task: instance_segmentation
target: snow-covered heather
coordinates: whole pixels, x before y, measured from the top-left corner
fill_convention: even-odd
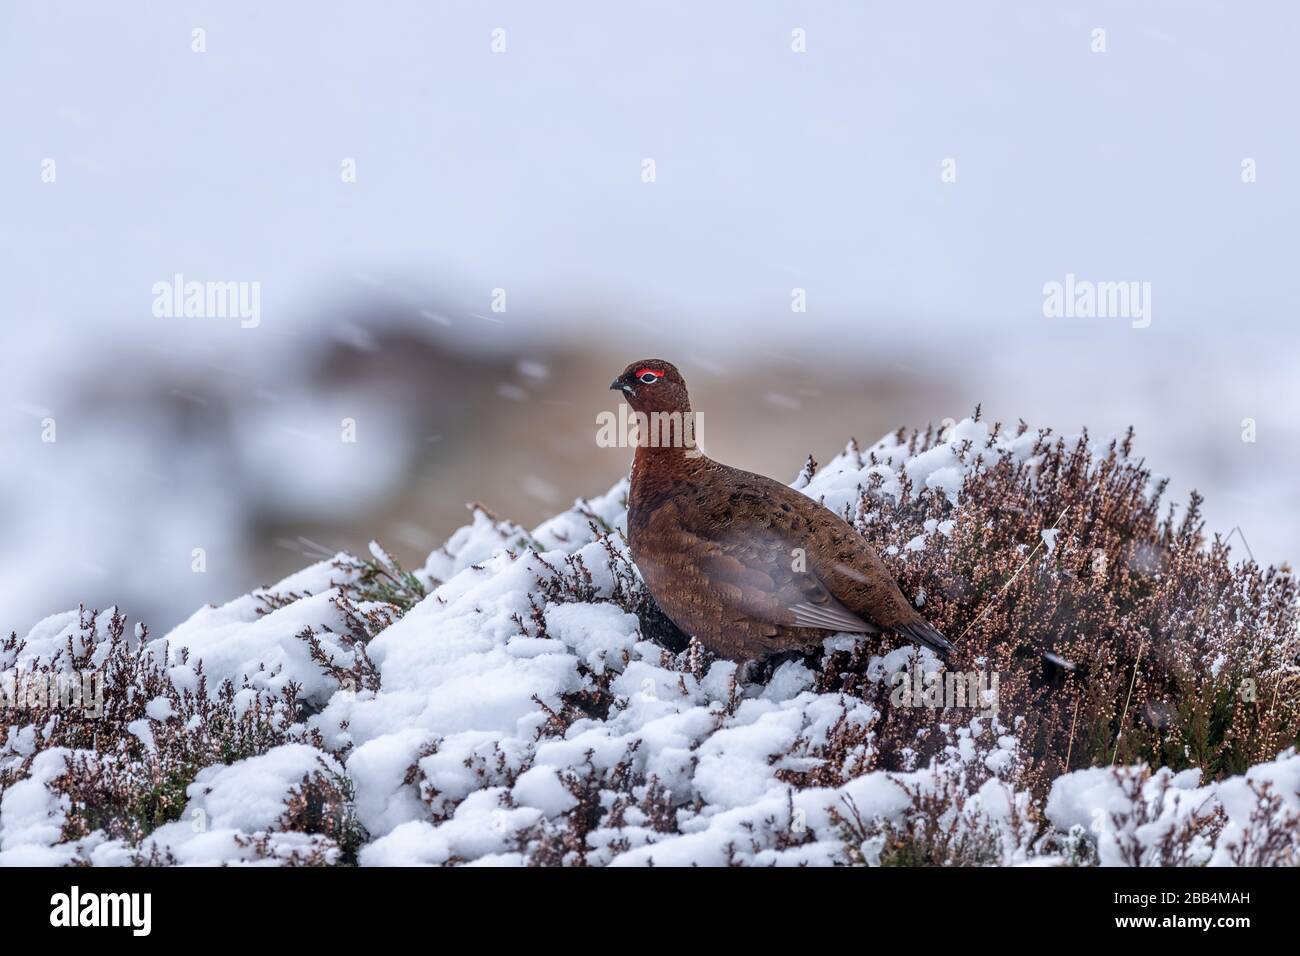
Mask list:
[[[186,791],[185,811],[134,847],[98,832],[72,841],[63,836],[70,800],[50,787],[71,754],[62,749],[43,750],[0,800],[0,864],[125,864],[149,854],[187,864],[278,862],[299,857],[334,863],[339,851],[328,837],[290,830],[283,811],[296,785],[315,773],[343,782],[363,837],[357,860],[364,865],[574,863],[621,865],[828,864],[878,861],[885,832],[938,796],[953,831],[979,842],[981,862],[1008,864],[1171,862],[1157,848],[1184,832],[1179,863],[1247,862],[1262,810],[1260,782],[1272,784],[1268,817],[1294,828],[1300,809],[1300,758],[1293,750],[1221,783],[1203,783],[1198,771],[1081,769],[1055,780],[1043,811],[1049,824],[1041,836],[1032,796],[1013,783],[1022,764],[1015,714],[941,728],[951,743],[936,761],[901,774],[871,770],[877,710],[856,696],[814,691],[814,672],[802,662],[783,662],[761,683],[744,681],[731,661],[704,661],[694,648],[675,655],[644,637],[638,616],[609,600],[622,587],[626,482],[527,531],[480,511],[416,572],[431,591],[369,642],[366,652],[378,675],[378,689],[326,673],[300,634],[314,632],[335,662],[351,667],[358,653],[334,636],[347,629],[337,599],[356,578],[329,561],[314,565],[258,595],[203,609],[151,646],[178,690],[194,692],[200,660],[210,688],[229,678],[246,701],[299,684],[304,728],[319,733],[320,746],[287,742],[254,756],[201,770]],[[998,437],[989,449],[987,425],[966,419],[937,447],[911,457],[892,435],[866,450],[851,449],[795,485],[837,511],[852,509],[875,473],[885,494],[897,492],[904,471],[914,492],[933,487],[957,502],[963,476],[976,456],[1006,453],[1023,462],[1034,448],[1033,435]],[[81,635],[73,612],[48,618],[31,631],[19,665],[48,661]],[[904,667],[939,668],[929,651],[902,646],[872,659],[868,674],[883,682]],[[591,574],[592,601],[560,600],[542,583],[571,570],[574,555]],[[0,769],[35,752],[40,727],[12,730],[0,750]],[[143,740],[178,716],[160,695],[131,732]],[[1210,842],[1196,824],[1221,812],[1227,822]],[[948,535],[951,522],[935,522],[924,535]],[[853,646],[852,637],[829,639],[828,650]]]

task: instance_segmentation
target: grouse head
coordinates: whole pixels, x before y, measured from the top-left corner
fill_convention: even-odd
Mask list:
[[[610,389],[622,391],[633,411],[649,413],[660,412],[673,412],[690,413],[691,407],[685,383],[675,366],[661,359],[646,359],[631,363],[611,384]]]

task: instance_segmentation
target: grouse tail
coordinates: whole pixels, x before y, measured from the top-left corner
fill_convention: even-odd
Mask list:
[[[941,658],[946,660],[955,647],[942,633],[918,616],[914,621],[899,625],[896,629],[900,635],[904,636],[917,643],[930,648]]]

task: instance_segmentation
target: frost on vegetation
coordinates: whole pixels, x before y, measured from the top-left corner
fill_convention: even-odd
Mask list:
[[[1195,495],[1180,514],[1161,505],[1163,489],[1131,454],[1131,436],[1105,444],[989,425],[976,414],[945,432],[896,433],[865,449],[855,443],[820,469],[810,456],[794,486],[846,518],[875,545],[904,590],[959,647],[948,663],[886,637],[831,637],[818,652],[743,668],[712,656],[659,613],[627,555],[625,482],[528,530],[482,509],[418,568],[407,570],[376,543],[365,556],[342,554],[219,607],[204,607],[161,639],[115,610],[57,614],[0,643],[0,669],[12,676],[102,674],[102,713],[96,717],[9,689],[0,722],[0,864],[149,863],[591,865],[1264,865],[1300,863],[1300,779],[1296,585],[1290,571],[1231,563],[1225,543],[1204,537]],[[943,687],[946,674],[998,676],[995,708],[927,694],[901,700],[900,686]]]

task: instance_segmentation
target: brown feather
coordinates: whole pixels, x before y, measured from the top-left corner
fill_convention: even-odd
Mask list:
[[[877,554],[860,534],[842,519],[804,495],[769,478],[723,465],[689,448],[639,446],[636,451],[629,502],[628,530],[632,556],[659,607],[682,629],[717,654],[736,660],[760,659],[781,651],[814,647],[832,633],[891,631],[945,653],[952,646],[911,607]],[[633,364],[611,387],[618,388],[624,379],[634,383],[628,400],[637,411],[691,411],[685,385],[675,367],[660,360],[646,360]],[[632,378],[646,368],[664,372],[653,385]],[[797,548],[802,550],[804,570],[796,570]],[[809,621],[836,626],[806,626]]]

